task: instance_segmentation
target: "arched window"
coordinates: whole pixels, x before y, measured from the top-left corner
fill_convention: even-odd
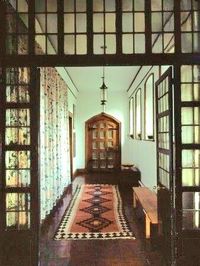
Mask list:
[[[134,129],[133,131],[134,127],[134,119],[133,121],[134,113],[134,109],[133,98],[134,97],[130,98],[129,103],[129,134],[133,139],[134,135]]]
[[[150,74],[145,83],[144,90],[144,136],[146,140],[153,140],[154,138],[154,75],[152,74]]]
[[[136,93],[135,96],[135,126],[136,124],[135,129],[135,135],[136,139],[141,139],[142,135],[142,123],[141,119],[142,121],[141,110],[141,89],[139,88]]]

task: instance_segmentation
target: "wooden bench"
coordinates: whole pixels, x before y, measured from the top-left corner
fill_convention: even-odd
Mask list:
[[[133,204],[134,208],[138,208],[141,206],[142,209],[145,217],[145,235],[146,239],[150,239],[155,238],[155,234],[157,234],[158,224],[157,205],[157,195],[149,189],[146,187],[133,187]]]

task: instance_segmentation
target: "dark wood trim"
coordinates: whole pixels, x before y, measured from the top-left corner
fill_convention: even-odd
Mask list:
[[[185,53],[181,55],[175,54],[150,54],[152,55],[144,54],[139,54],[127,55],[123,54],[121,55],[108,55],[108,54],[104,56],[100,55],[6,55],[4,63],[8,66],[36,66],[40,67],[45,66],[51,67],[62,66],[66,67],[69,66],[97,66],[101,65],[114,66],[127,66],[131,65],[131,66],[168,65],[174,65],[176,61],[182,64],[199,64],[200,60],[200,53],[192,54]]]
[[[73,141],[74,141],[73,138],[73,114],[70,112],[68,112],[69,116],[69,121],[68,119],[69,127],[69,138],[70,154],[70,173],[71,183],[73,180],[73,146],[74,148]]]
[[[87,51],[88,55],[92,55],[93,53],[93,1],[89,0],[87,0]]]
[[[145,34],[146,48],[145,46],[146,52],[147,54],[151,54],[152,52],[152,45],[151,28],[151,1],[145,1]]]
[[[32,236],[33,239],[32,244],[32,249],[34,249],[34,266],[38,262],[39,256],[39,234],[40,212],[40,198],[39,165],[39,148],[38,150],[39,143],[40,113],[40,108],[39,110],[40,102],[40,70],[33,67],[30,73],[30,95],[31,103],[30,101],[31,107],[31,144],[32,142],[31,149],[31,196],[32,204],[31,208],[32,212],[31,225],[33,229]]]
[[[58,41],[57,39],[58,43],[58,54],[64,54],[64,0],[59,0],[58,2],[57,0],[58,10],[58,14],[59,14],[57,18],[58,22],[57,23]]]
[[[73,175],[73,179],[74,178],[80,175],[87,174],[88,173],[87,169],[83,168],[82,169],[78,168],[80,169],[76,169]]]
[[[116,46],[117,54],[121,54],[122,52],[122,1],[118,0],[116,0]]]
[[[138,70],[130,84],[127,90],[128,93],[134,83],[141,70],[143,66],[140,66]]]

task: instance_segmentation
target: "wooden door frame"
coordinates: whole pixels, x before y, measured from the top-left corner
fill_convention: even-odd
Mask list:
[[[70,169],[71,183],[73,180],[73,140],[74,142],[73,137],[73,114],[70,112],[68,112],[69,116],[68,125],[69,123],[69,143],[70,159]]]
[[[175,119],[173,115],[173,89],[174,81],[172,76],[173,74],[173,66],[171,66],[156,80],[155,85],[155,94],[156,116],[156,151],[157,179],[157,183],[158,193],[164,189],[164,190],[168,191],[170,199],[168,200],[170,200],[169,205],[170,203],[170,220],[171,218],[170,231],[171,233],[169,237],[170,237],[170,257],[168,258],[164,256],[166,260],[167,259],[168,259],[168,263],[172,263],[174,266],[175,260],[176,262],[175,245],[176,230],[175,227],[175,217],[176,215],[174,211],[175,209],[175,199],[174,195],[175,187],[175,178],[173,166],[174,159],[173,142],[173,120]],[[166,189],[165,185],[161,184],[159,176],[159,149],[163,150],[159,147],[158,135],[159,131],[159,126],[158,122],[160,117],[159,118],[158,105],[158,88],[159,84],[163,82],[167,77],[169,78],[168,89],[168,106],[169,112],[168,110],[169,124],[169,133],[168,131],[169,139],[169,148],[167,149],[169,152],[169,189]],[[159,214],[159,208],[158,210],[158,216]]]
[[[103,112],[90,118],[85,122],[85,165],[85,169],[88,170],[87,167],[87,163],[89,158],[88,149],[86,147],[88,147],[88,136],[89,138],[88,129],[87,131],[88,127],[89,124],[99,120],[99,118],[104,117],[107,119],[112,120],[113,122],[118,124],[119,130],[118,138],[119,144],[119,165],[121,165],[121,122],[119,120],[112,116],[106,113]]]

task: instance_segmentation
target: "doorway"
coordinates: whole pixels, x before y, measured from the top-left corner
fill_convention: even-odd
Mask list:
[[[71,183],[73,180],[73,116],[70,112],[69,114],[69,141],[70,157],[70,169]]]

